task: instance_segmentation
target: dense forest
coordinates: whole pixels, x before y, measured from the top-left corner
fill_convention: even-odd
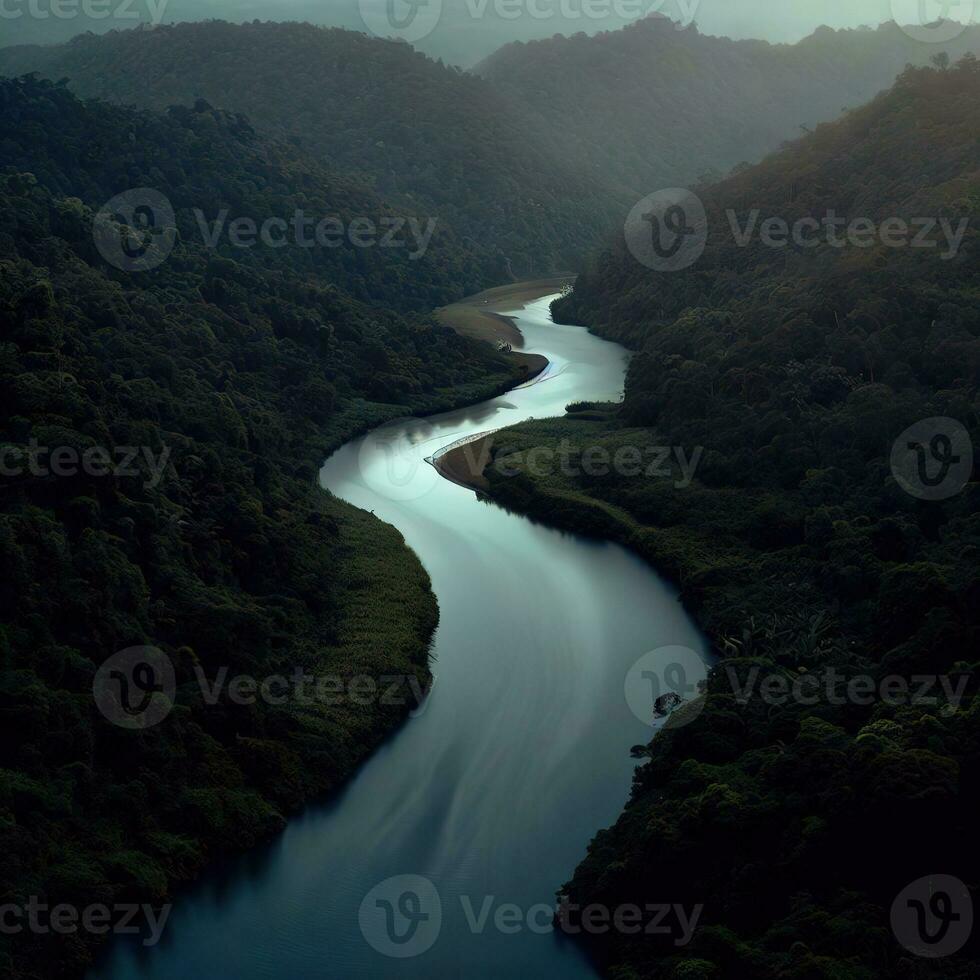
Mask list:
[[[573,462],[589,449],[667,446],[703,451],[693,485],[609,468],[589,474],[584,467],[528,469],[526,455],[487,470],[494,499],[564,527],[622,541],[676,578],[721,658],[707,681],[700,714],[687,725],[682,706],[640,755],[631,802],[616,825],[599,833],[565,891],[575,903],[703,902],[703,921],[689,947],[613,932],[595,940],[610,976],[621,978],[844,978],[977,976],[980,960],[976,935],[958,957],[933,961],[908,956],[890,935],[889,906],[905,884],[954,867],[972,886],[979,872],[973,839],[980,796],[980,702],[975,696],[980,617],[980,489],[968,463],[951,495],[906,492],[890,462],[895,443],[910,426],[935,418],[952,419],[980,443],[980,68],[973,57],[951,66],[941,55],[935,68],[908,68],[889,92],[702,194],[709,221],[703,258],[683,271],[656,273],[635,260],[622,240],[607,250],[554,307],[556,319],[584,324],[636,348],[622,405],[573,405],[565,419],[532,422],[507,431],[508,453],[569,440]],[[829,213],[879,222],[935,216],[967,230],[958,249],[868,246],[738,244],[727,211],[745,228],[752,209],[790,220]],[[931,674],[962,688],[962,701],[936,689],[932,701],[845,695],[855,677],[910,679]],[[750,695],[752,675],[786,681],[813,675],[821,685],[830,667],[838,674],[826,696],[775,703]]]
[[[939,55],[895,29],[820,32],[794,46],[706,37],[652,18],[622,32],[511,45],[469,75],[396,42],[302,24],[215,22],[81,36],[63,46],[0,51],[0,256],[0,701],[5,733],[0,764],[0,894],[13,903],[161,902],[221,853],[266,839],[305,801],[339,786],[405,713],[405,705],[206,704],[196,674],[398,675],[414,691],[430,683],[429,643],[439,615],[426,573],[396,530],[317,489],[316,472],[326,453],[381,421],[475,402],[515,384],[515,359],[440,326],[432,309],[501,281],[585,265],[575,289],[555,304],[555,316],[635,348],[622,405],[575,404],[564,419],[530,422],[509,433],[514,449],[570,442],[578,459],[590,447],[679,446],[699,460],[693,485],[626,474],[487,471],[495,501],[570,529],[623,542],[676,579],[720,655],[695,723],[677,716],[643,747],[629,808],[593,845],[564,892],[578,903],[704,903],[701,926],[683,951],[644,935],[598,938],[595,951],[617,980],[752,977],[841,980],[976,975],[979,939],[956,961],[909,961],[889,936],[888,902],[911,879],[951,867],[978,881],[969,843],[980,798],[980,731],[974,679],[980,626],[980,492],[974,477],[947,499],[907,493],[890,460],[898,437],[926,419],[953,419],[980,445],[980,75],[976,27]],[[636,199],[659,187],[695,183],[707,215],[705,253],[685,270],[657,274],[607,234]],[[735,697],[732,677],[817,675],[832,666],[845,678],[939,674],[967,685],[963,701],[784,704]],[[133,733],[112,724],[91,696],[99,668],[120,649],[157,646],[174,666],[176,690],[167,723]],[[229,221],[286,221],[300,213],[350,228],[358,221],[431,228],[423,248],[235,245]],[[821,238],[772,246],[760,234],[766,220],[817,221],[832,213],[872,226],[931,220],[924,242],[838,246]],[[92,959],[91,937],[0,934],[0,972],[17,980],[79,973]],[[147,252],[105,203],[136,188],[150,189],[175,215]],[[136,469],[7,472],[41,448],[132,457]],[[137,252],[161,261],[126,269]],[[106,233],[125,260],[110,260]]]
[[[225,0],[171,0],[160,3],[119,4],[110,19],[99,5],[81,4],[75,18],[11,16],[4,23],[3,44],[59,44],[85,32],[103,34],[115,29],[131,29],[140,24],[194,22],[218,19],[239,23],[256,20],[291,20],[361,32],[376,32],[385,37],[385,16],[388,0],[256,0],[232,5]],[[590,9],[587,16],[572,5],[545,7],[554,16],[513,18],[513,6],[492,3],[483,9],[471,0],[445,0],[439,6],[439,16],[430,33],[416,39],[412,45],[432,57],[469,68],[512,40],[549,37],[557,30],[586,29],[591,33],[623,27],[637,16],[626,3],[621,14],[618,4],[609,4],[609,11]],[[9,0],[12,14],[18,9],[14,0]],[[486,16],[475,16],[473,11],[485,11]],[[561,16],[565,9],[570,10],[570,17]],[[431,7],[421,12],[428,16]]]
[[[312,674],[393,674],[428,684],[428,645],[438,614],[425,572],[396,531],[318,490],[315,477],[327,450],[381,420],[473,401],[513,384],[516,373],[506,358],[439,325],[424,311],[480,283],[480,256],[437,234],[424,260],[348,246],[331,249],[205,248],[191,212],[194,207],[251,216],[384,213],[373,192],[301,158],[294,148],[260,139],[244,119],[201,104],[160,114],[79,101],[63,85],[27,79],[0,82],[0,323],[0,442],[5,470],[0,487],[0,708],[4,721],[0,783],[1,893],[12,902],[158,901],[224,849],[249,846],[276,830],[302,801],[339,784],[401,716],[403,707],[204,704],[194,668],[267,676],[301,667]],[[173,662],[178,692],[168,722],[135,734],[112,725],[92,701],[93,678],[106,657],[140,643],[159,647]],[[121,272],[96,248],[95,215],[112,195],[142,185],[160,189],[174,205],[178,236],[168,260],[150,271]],[[14,978],[77,973],[91,953],[81,936],[0,936],[0,974]],[[141,448],[134,471],[16,472],[34,446],[83,453],[98,446],[115,459],[129,447]]]
[[[281,137],[327,162],[332,170],[353,174],[411,215],[436,218],[473,246],[492,250],[518,276],[566,270],[615,219],[610,198],[566,161],[532,116],[509,104],[485,81],[427,58],[407,45],[352,32],[300,24],[208,22],[140,31],[114,32],[106,36],[83,35],[62,47],[0,49],[0,74],[15,76],[36,71],[56,81],[66,76],[77,94],[159,109],[203,98],[219,107],[246,114],[256,128]]]
[[[681,32],[666,18],[652,17],[621,31],[510,45],[470,74],[432,60],[403,43],[384,41],[356,32],[297,24],[212,22],[80,36],[64,46],[0,48],[0,76],[36,72],[55,81],[66,79],[76,94],[162,110],[202,98],[217,107],[244,114],[259,131],[279,137],[361,182],[410,215],[435,218],[469,248],[484,251],[498,270],[497,281],[577,268],[637,197],[662,187],[683,186],[746,161],[754,162],[805,128],[836,118],[844,106],[859,106],[890,84],[906,63],[924,62],[933,52],[891,24],[874,31],[821,31],[793,46],[705,37],[692,27]],[[952,57],[980,46],[980,27],[966,32],[948,48]]]
[[[624,30],[588,37],[584,34],[505,46],[474,70],[517,104],[535,113],[565,157],[575,160],[594,180],[642,196],[663,187],[688,186],[713,173],[719,176],[744,161],[752,162],[819,123],[836,119],[845,107],[858,107],[889,86],[906,64],[924,65],[935,50],[911,38],[892,22],[875,29],[839,30],[824,28],[793,45],[705,36],[693,26],[681,31],[667,18],[650,17]],[[964,32],[946,48],[952,58],[980,49],[980,26]]]

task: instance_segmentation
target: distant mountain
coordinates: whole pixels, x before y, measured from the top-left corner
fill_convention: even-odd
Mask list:
[[[937,51],[890,25],[875,31],[822,31],[793,46],[707,37],[657,16],[616,32],[509,45],[484,63],[476,76],[436,63],[406,45],[348,31],[295,24],[209,22],[78,37],[64,46],[0,48],[0,74],[17,76],[34,70],[55,81],[66,77],[77,94],[157,109],[201,100],[244,115],[257,130],[291,141],[299,149],[356,178],[404,212],[431,219],[495,263],[498,280],[566,269],[579,263],[639,197],[662,187],[686,186],[778,147],[781,142],[866,100],[890,84],[907,62],[923,63]],[[980,28],[974,28],[948,46],[951,56],[980,45]]]
[[[28,17],[25,2],[7,0],[9,16],[1,17],[0,44],[11,45],[63,43],[82,33],[106,34],[113,30],[128,30],[140,25],[171,24],[219,19],[241,24],[256,21],[292,21],[398,38],[398,28],[388,21],[388,0],[236,0],[142,0],[134,4],[116,0],[107,9],[96,4],[65,5],[71,17]],[[635,14],[617,15],[618,4],[581,4],[564,0],[541,0],[514,16],[514,3],[489,0],[435,0],[419,9],[420,37],[411,32],[415,46],[429,56],[468,68],[510,41],[549,37],[556,33],[594,32],[616,29],[637,18]],[[540,16],[531,15],[532,10],[541,12]]]
[[[474,70],[517,103],[534,112],[564,158],[576,161],[593,180],[618,185],[639,197],[664,187],[689,186],[703,177],[716,179],[742,161],[754,162],[803,130],[838,117],[845,107],[859,106],[890,85],[907,63],[923,65],[940,50],[955,59],[970,50],[980,54],[980,27],[971,28],[945,46],[917,42],[893,23],[873,29],[834,31],[824,27],[798,44],[782,45],[705,36],[694,27],[682,30],[665,18],[651,17],[618,32],[589,37],[583,35],[507,45]]]
[[[555,35],[593,34],[617,30],[654,10],[686,23],[690,18],[705,33],[720,37],[759,38],[791,43],[813,32],[823,21],[846,29],[879,24],[884,18],[902,11],[914,17],[915,0],[904,0],[902,7],[879,0],[850,0],[845,4],[789,3],[760,5],[758,0],[728,0],[724,3],[696,3],[691,0],[646,0],[642,3],[590,3],[573,0],[543,0],[514,4],[512,0],[442,0],[420,7],[421,29],[409,29],[416,47],[428,55],[468,69],[507,43],[551,38]],[[388,0],[237,0],[145,0],[135,4],[117,0],[107,8],[96,4],[62,5],[70,16],[29,16],[26,2],[7,0],[7,14],[3,19],[0,45],[61,44],[82,33],[103,34],[144,25],[225,20],[242,24],[256,20],[295,21],[397,37],[399,28],[387,19]],[[949,15],[966,19],[970,12],[967,4],[953,5]],[[925,17],[940,12],[924,4]],[[42,1],[36,9],[48,9]]]
[[[34,70],[54,80],[67,77],[77,94],[158,109],[203,99],[218,107],[245,114],[256,129],[285,139],[329,164],[330,168],[357,176],[385,199],[423,219],[433,218],[478,249],[489,249],[517,276],[568,268],[610,224],[615,213],[606,190],[577,173],[574,159],[566,159],[527,111],[505,99],[487,82],[430,60],[408,46],[347,31],[321,29],[301,24],[231,24],[214,22],[80,37],[59,48],[0,48],[0,75],[17,76]]]

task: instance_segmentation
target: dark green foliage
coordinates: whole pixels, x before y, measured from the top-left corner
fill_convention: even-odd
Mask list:
[[[468,253],[436,241],[427,260],[414,264],[349,248],[209,251],[194,232],[191,207],[230,208],[259,220],[303,206],[316,213],[378,214],[378,200],[354,182],[335,178],[287,148],[259,140],[243,120],[202,106],[161,115],[77,101],[65,88],[30,79],[0,82],[0,446],[141,447],[171,456],[159,482],[143,462],[138,475],[5,476],[0,484],[0,712],[0,890],[6,903],[158,901],[222,850],[249,846],[277,829],[301,801],[338,785],[402,715],[396,706],[205,705],[193,671],[288,675],[299,665],[312,674],[414,675],[424,686],[437,610],[426,574],[396,532],[315,488],[316,473],[327,451],[373,423],[488,395],[511,383],[511,370],[488,346],[464,340],[420,313],[474,285],[460,272]],[[181,237],[168,261],[151,272],[125,274],[105,264],[92,242],[93,213],[114,194],[141,185],[159,188],[175,205]],[[174,662],[178,692],[172,716],[142,733],[114,727],[98,712],[91,692],[95,671],[112,653],[142,643],[161,647]],[[82,941],[4,935],[0,952],[5,977],[51,976],[79,970],[91,952]]]
[[[873,29],[835,31],[824,27],[795,45],[701,35],[695,25],[681,31],[668,20],[651,17],[620,31],[511,43],[490,57],[475,70],[523,110],[537,112],[539,129],[551,132],[555,146],[608,187],[627,189],[636,199],[663,188],[711,182],[743,161],[755,162],[804,130],[839,117],[843,107],[859,107],[890,84],[907,63],[926,65],[936,47],[916,41],[891,22]],[[969,51],[980,51],[980,28],[973,27],[949,43],[945,53],[955,59]]]
[[[890,471],[891,444],[910,423],[937,415],[957,418],[980,446],[978,170],[980,73],[969,58],[948,70],[909,69],[888,94],[704,194],[712,231],[705,256],[687,271],[658,275],[638,264],[620,244],[607,251],[554,311],[638,347],[618,417],[535,422],[506,433],[516,450],[570,440],[575,453],[597,443],[612,453],[621,446],[705,447],[695,483],[681,488],[670,478],[523,473],[511,479],[489,470],[493,495],[507,505],[625,542],[676,578],[723,658],[709,681],[703,713],[687,727],[669,727],[646,748],[630,805],[616,825],[598,835],[566,891],[574,903],[704,902],[704,923],[684,950],[647,937],[605,936],[599,949],[613,977],[839,978],[975,976],[980,963],[975,940],[959,957],[935,961],[914,958],[896,943],[889,926],[890,903],[906,884],[926,874],[952,873],[975,888],[979,869],[973,839],[980,796],[980,703],[976,696],[980,527],[977,479],[948,501],[920,501],[900,490]],[[847,216],[970,216],[972,226],[956,257],[943,262],[935,250],[736,247],[722,211],[755,207],[790,218],[833,208]],[[885,700],[771,704],[756,696],[741,704],[734,695],[752,669],[788,678],[822,674],[830,666],[846,677],[938,674],[967,680],[966,697],[956,708],[940,690],[935,703],[889,704]]]
[[[258,129],[283,137],[329,163],[333,170],[356,175],[412,216],[438,218],[443,228],[452,228],[462,245],[484,255],[497,281],[565,269],[595,243],[614,218],[608,195],[554,148],[535,117],[510,104],[481,79],[430,60],[407,45],[352,32],[291,23],[228,24],[216,21],[76,38],[64,47],[10,48],[0,52],[0,74],[18,75],[35,70],[53,79],[69,78],[78,94],[161,109],[203,98],[222,108],[244,113]]]

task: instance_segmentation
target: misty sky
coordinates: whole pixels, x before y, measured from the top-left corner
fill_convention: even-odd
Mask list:
[[[919,0],[701,0],[695,20],[702,32],[737,37],[757,37],[775,41],[795,41],[824,24],[836,28],[876,25],[895,19],[905,23],[917,23],[919,16]],[[951,0],[948,17],[966,22],[971,19],[973,0]],[[940,17],[943,5],[937,0],[928,0],[926,7],[930,19]],[[670,7],[677,9],[680,0],[665,0],[663,12],[671,15]]]
[[[0,45],[27,43],[58,43],[87,30],[130,29],[138,23],[132,18],[167,23],[217,18],[238,22],[250,20],[297,20],[364,31],[369,20],[387,24],[385,11],[390,2],[401,15],[415,3],[421,21],[436,11],[431,28],[423,38],[407,38],[428,54],[469,67],[507,42],[549,37],[554,34],[614,30],[650,11],[658,11],[678,21],[695,22],[703,33],[794,43],[822,25],[848,29],[896,19],[905,24],[937,19],[945,8],[950,18],[973,23],[980,17],[980,0],[873,0],[124,0],[103,0],[118,16],[104,14],[92,22],[80,15],[69,19],[28,14],[28,9],[48,10],[53,0],[0,0],[5,16],[0,17]],[[920,3],[925,4],[926,18],[920,13]]]
[[[676,20],[690,21],[693,11],[695,22],[704,33],[725,35],[741,38],[762,38],[773,41],[795,41],[809,34],[822,25],[838,28],[850,28],[896,20],[907,23],[919,22],[920,0],[635,0],[635,6],[646,11],[656,10]],[[578,15],[587,0],[536,0],[540,9],[555,9],[554,28],[550,33],[568,33],[583,29],[592,34],[593,29],[587,18]],[[928,19],[946,16],[966,22],[972,20],[977,4],[974,0],[923,0]],[[458,23],[458,16],[478,7],[486,0],[442,0],[446,22]],[[525,16],[508,22],[516,36],[535,26],[527,23],[533,17]],[[495,0],[489,0],[484,24],[501,19],[494,16]],[[628,0],[608,0],[608,8],[619,10],[630,7]],[[325,0],[328,6],[333,5],[339,14],[349,0]],[[383,6],[388,0],[361,0],[363,4]],[[563,7],[573,13],[572,19],[562,18],[558,13]],[[303,5],[303,0],[281,0],[286,5]],[[593,0],[600,6],[604,0]]]

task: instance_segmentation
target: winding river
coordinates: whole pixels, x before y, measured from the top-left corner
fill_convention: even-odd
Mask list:
[[[704,642],[669,586],[625,549],[554,531],[477,499],[474,493],[441,479],[423,459],[461,437],[527,419],[560,415],[569,401],[620,398],[628,352],[579,328],[553,325],[545,297],[515,314],[527,350],[544,353],[552,363],[543,379],[475,407],[387,427],[342,448],[323,467],[321,481],[330,491],[396,526],[427,567],[442,611],[434,646],[436,683],[420,710],[367,762],[341,794],[294,819],[275,842],[211,875],[179,899],[159,945],[152,949],[116,941],[92,976],[104,980],[410,978],[583,978],[597,975],[578,947],[549,926],[557,888],[570,877],[596,830],[615,821],[627,798],[633,769],[630,746],[649,739],[650,725],[635,712],[638,657],[675,643],[704,652]]]

